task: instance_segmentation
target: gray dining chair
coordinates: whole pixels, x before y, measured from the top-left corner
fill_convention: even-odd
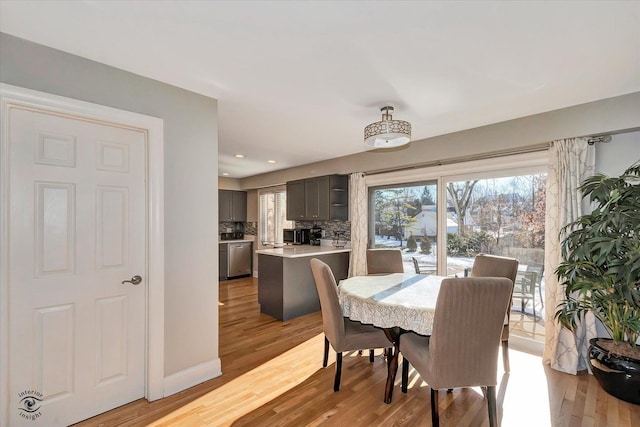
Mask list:
[[[411,364],[431,389],[431,402],[432,426],[439,426],[438,390],[479,386],[486,390],[489,420],[490,427],[497,424],[496,405],[497,361],[505,311],[510,302],[514,282],[507,278],[487,277],[485,278],[449,278],[442,281],[436,304],[432,333],[429,337],[410,332],[401,335],[399,341],[400,352],[403,356],[401,391],[407,393],[409,367]]]
[[[478,254],[474,260],[473,266],[470,273],[470,277],[502,277],[510,279],[514,284],[518,271],[519,261],[513,258],[486,254]],[[501,339],[502,347],[503,364],[505,372],[510,372],[510,367],[508,353],[508,343],[510,331],[510,304],[506,311]]]
[[[367,262],[367,274],[399,273],[404,273],[404,266],[402,260],[402,252],[397,249],[387,249],[383,248],[381,249],[368,249],[366,254]]]
[[[339,302],[337,285],[333,274],[329,266],[317,258],[312,258],[310,264],[320,301],[325,339],[325,358],[323,362],[323,367],[328,366],[326,365],[329,343],[336,352],[336,369],[334,383],[334,391],[339,391],[342,365],[342,351],[357,351],[361,349],[370,349],[381,348],[386,349],[392,345],[381,328],[376,328],[371,325],[366,325],[349,319],[344,316]]]

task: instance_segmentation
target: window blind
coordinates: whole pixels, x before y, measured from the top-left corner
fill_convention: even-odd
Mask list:
[[[283,245],[283,228],[293,228],[293,221],[286,221],[286,189],[282,187],[272,189],[264,189],[259,191],[259,237],[262,245]]]

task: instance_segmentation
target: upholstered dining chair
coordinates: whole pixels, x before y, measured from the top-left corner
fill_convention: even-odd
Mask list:
[[[471,270],[470,277],[502,277],[510,279],[514,284],[515,282],[519,264],[518,260],[512,258],[486,254],[478,254],[474,260],[473,266]],[[503,364],[505,372],[510,372],[510,367],[508,355],[509,326],[510,318],[510,305],[506,311],[501,339],[502,347]]]
[[[381,348],[385,349],[392,346],[382,329],[356,322],[344,317],[338,298],[338,290],[335,278],[329,266],[317,258],[313,258],[309,261],[319,297],[325,337],[325,358],[322,365],[326,368],[326,354],[327,356],[329,343],[336,352],[336,367],[334,383],[334,391],[339,391],[342,365],[342,351],[357,351],[365,348],[370,349]],[[373,362],[371,356],[369,361]]]
[[[402,260],[402,252],[397,249],[386,249],[368,249],[366,254],[367,258],[367,273],[370,274],[395,273],[404,273],[404,266]]]
[[[432,426],[439,426],[438,390],[479,386],[486,390],[490,427],[497,424],[496,405],[497,361],[505,310],[510,303],[513,282],[509,279],[493,277],[485,278],[449,278],[442,281],[436,304],[432,333],[429,337],[410,332],[400,335],[399,351],[403,355],[401,391],[407,393],[408,372],[410,363],[431,389]]]

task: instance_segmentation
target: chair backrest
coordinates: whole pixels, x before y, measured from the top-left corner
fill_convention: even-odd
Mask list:
[[[311,258],[310,264],[319,297],[321,308],[323,324],[323,330],[325,335],[334,348],[339,348],[345,335],[344,319],[342,309],[339,303],[337,285],[333,273],[328,265],[322,261],[316,258]]]
[[[508,278],[487,277],[483,278],[449,278],[442,281],[437,301],[432,332],[429,343],[429,358],[430,370],[433,375],[430,379],[430,384],[434,389],[479,386],[491,386],[497,384],[497,358],[503,324],[504,314],[510,301],[513,286],[513,282]]]
[[[367,249],[367,270],[368,274],[397,273],[404,273],[404,268],[402,260],[402,252],[397,249]]]
[[[531,262],[527,264],[526,272],[530,272],[535,273],[536,277],[536,283],[540,283],[544,273],[544,264],[534,263]]]
[[[511,280],[515,284],[516,278],[518,271],[519,261],[514,258],[485,254],[478,254],[474,260],[471,272],[470,277],[503,277]],[[502,340],[508,340],[509,336],[509,329],[510,311],[508,306],[503,322],[504,328],[502,335]],[[512,290],[513,293],[513,285]]]
[[[484,254],[479,254],[475,257],[470,277],[504,277],[509,279],[513,282],[515,282],[519,264],[518,260],[513,258]]]

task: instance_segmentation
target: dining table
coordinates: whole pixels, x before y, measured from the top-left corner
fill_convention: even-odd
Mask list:
[[[399,336],[406,331],[412,331],[424,335],[430,335],[432,330],[437,298],[442,280],[446,277],[425,274],[407,273],[390,273],[362,276],[354,276],[340,281],[338,288],[339,301],[343,311],[343,315],[352,320],[382,328],[393,346],[394,350],[388,361],[388,372],[385,387],[384,400],[386,404],[391,403],[394,383],[398,367],[399,345]]]

